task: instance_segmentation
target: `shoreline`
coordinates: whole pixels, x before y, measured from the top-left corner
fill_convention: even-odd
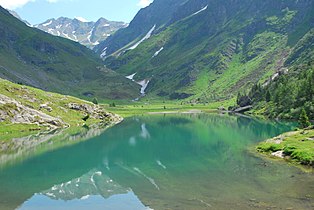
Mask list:
[[[301,166],[309,167],[314,169],[314,127],[309,128],[295,131],[290,131],[269,139],[267,139],[257,144],[254,149],[255,153],[268,157],[268,158],[295,164]]]
[[[87,127],[81,126],[73,126],[66,128],[57,128],[52,130],[42,131],[36,133],[25,135],[20,136],[4,142],[0,142],[0,168],[2,168],[13,162],[19,161],[21,158],[25,156],[29,158],[42,153],[54,150],[59,148],[89,140],[89,139],[100,135],[108,129],[123,122],[124,118],[120,116],[116,115],[113,121],[96,123],[92,124]]]
[[[191,110],[187,110],[181,111],[180,110],[174,111],[166,111],[162,112],[162,111],[151,112],[147,112],[145,113],[151,115],[158,114],[197,114],[206,113],[203,110],[195,109]],[[214,111],[213,109],[212,111]]]

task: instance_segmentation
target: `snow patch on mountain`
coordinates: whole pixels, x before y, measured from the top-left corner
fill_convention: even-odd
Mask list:
[[[52,24],[53,21],[51,20],[47,23],[43,24],[43,26],[47,27],[47,26]]]
[[[196,15],[200,13],[208,8],[208,5],[204,7],[198,11],[192,14],[192,16]]]
[[[72,35],[73,36],[75,41],[78,41],[77,37],[74,32]]]
[[[94,31],[95,27],[95,25],[88,34],[88,37],[87,38],[89,42],[93,44],[91,40],[91,37]]]
[[[134,81],[133,77],[134,79],[134,76],[138,73],[136,73],[126,76],[127,79]]]
[[[130,80],[131,80],[136,83],[140,85],[141,87],[141,88],[140,92],[141,96],[145,96],[146,92],[145,92],[150,81],[149,79],[145,79],[141,81],[136,81],[135,82],[134,77],[137,73],[134,73],[125,77]]]
[[[70,38],[68,34],[62,32],[62,35],[69,39],[73,39],[71,37]]]
[[[100,56],[101,58],[105,58],[105,57],[107,53],[107,47],[105,47],[102,52]]]
[[[80,21],[83,22],[89,22],[89,21],[82,17],[75,17],[75,19]]]
[[[151,80],[145,79],[141,81],[136,83],[138,84],[142,87],[141,88],[140,92],[143,97],[146,93],[145,94],[145,90],[146,90],[148,85],[150,81]]]
[[[153,58],[159,55],[159,54],[164,48],[163,46],[160,50],[156,51],[152,57]]]
[[[141,40],[134,45],[129,48],[131,50],[135,49],[144,41],[150,38],[152,34],[156,27],[156,23],[148,32]]]

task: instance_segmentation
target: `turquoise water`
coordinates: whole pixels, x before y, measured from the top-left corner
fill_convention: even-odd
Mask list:
[[[26,156],[16,157],[19,161],[3,165],[0,169],[0,209],[42,209],[91,209],[115,209],[119,210],[128,209],[161,209],[240,209],[314,209],[314,178],[312,173],[304,173],[299,169],[283,162],[264,160],[251,154],[248,150],[258,142],[293,128],[288,124],[254,120],[247,118],[232,116],[199,114],[201,115],[171,115],[149,116],[128,118],[122,123],[90,139],[56,149],[45,150],[50,144],[39,146],[40,150],[32,150],[45,152],[33,152]]]

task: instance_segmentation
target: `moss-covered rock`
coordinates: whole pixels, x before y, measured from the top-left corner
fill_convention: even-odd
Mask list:
[[[314,167],[314,127],[309,127],[309,128],[302,130],[285,133],[279,136],[265,141],[260,143],[256,148],[258,152],[265,153],[274,156],[279,157],[276,152],[281,151],[283,155],[280,157],[305,165],[309,165]]]

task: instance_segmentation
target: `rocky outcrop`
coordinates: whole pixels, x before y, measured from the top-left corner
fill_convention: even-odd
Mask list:
[[[53,109],[47,103],[39,105],[39,110],[29,107],[16,100],[1,94],[0,95],[0,122],[7,121],[14,124],[18,123],[25,124],[35,124],[48,127],[49,129],[69,127],[69,125],[60,118],[50,116],[50,115],[43,112],[44,110],[52,113]],[[101,122],[104,122],[114,124],[121,122],[123,118],[119,116],[112,113],[106,112],[103,108],[99,106],[86,103],[69,103],[65,109],[74,110],[80,112],[84,115],[89,116],[92,118],[97,119]]]
[[[250,105],[247,106],[238,108],[234,110],[234,112],[239,113],[243,113],[252,109],[254,107]]]
[[[119,116],[112,113],[106,112],[104,109],[97,105],[83,104],[73,103],[69,103],[67,108],[78,111],[83,112],[87,115],[89,115],[94,118],[103,121],[108,121],[116,123],[122,122],[123,118]]]
[[[13,99],[8,97],[1,94],[0,95],[0,122],[6,121],[10,121],[11,123],[32,124],[37,124],[47,126],[52,128],[61,127],[67,127],[67,124],[65,123],[60,119],[59,118],[53,117],[42,112],[28,107]]]

